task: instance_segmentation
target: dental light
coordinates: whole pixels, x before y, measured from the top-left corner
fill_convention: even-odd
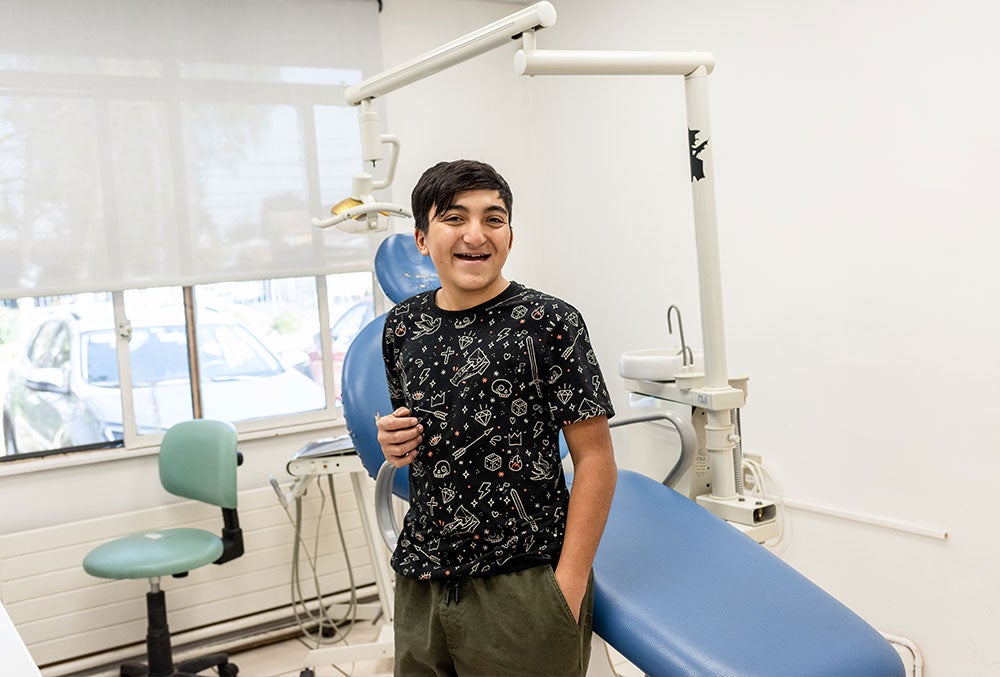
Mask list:
[[[376,200],[372,191],[387,188],[393,180],[399,155],[400,141],[395,135],[380,134],[378,114],[371,109],[371,99],[360,100],[359,121],[362,152],[363,169],[368,169],[370,164],[371,172],[363,171],[353,174],[351,195],[333,206],[331,210],[333,217],[326,220],[312,219],[313,225],[322,228],[335,226],[349,233],[367,233],[388,230],[387,218],[391,215],[413,218],[411,212],[403,206]],[[375,180],[373,175],[377,161],[382,160],[382,147],[389,143],[391,150],[385,179]],[[386,220],[380,220],[378,216],[384,216]]]
[[[360,106],[359,122],[362,150],[363,171],[353,175],[351,195],[332,207],[333,217],[325,220],[312,218],[313,225],[322,228],[335,226],[349,233],[368,233],[388,230],[388,221],[379,217],[399,216],[412,218],[412,213],[403,206],[376,200],[372,191],[387,188],[393,180],[400,147],[398,137],[380,133],[377,114],[371,108],[372,99],[491,50],[534,30],[555,24],[556,10],[549,2],[541,2],[495,22],[348,88],[345,97],[349,104]],[[386,177],[378,181],[373,179],[375,163],[383,158],[381,151],[384,144],[392,145]]]
[[[760,503],[750,507],[738,488],[734,462],[740,440],[733,413],[745,404],[745,392],[730,382],[727,372],[714,185],[713,151],[708,106],[707,77],[715,67],[714,55],[704,52],[537,50],[534,32],[555,24],[556,12],[551,2],[540,2],[347,88],[345,95],[348,104],[361,106],[359,118],[365,167],[381,158],[381,145],[392,144],[392,154],[386,179],[376,182],[368,171],[355,175],[352,196],[334,207],[334,217],[325,221],[312,221],[319,227],[337,226],[349,232],[371,232],[388,229],[380,225],[379,214],[413,216],[404,207],[376,200],[371,193],[391,184],[400,145],[397,138],[379,133],[377,116],[371,109],[371,100],[519,38],[523,47],[514,54],[514,72],[518,75],[671,75],[684,77],[690,165],[695,227],[704,358],[704,373],[690,374],[688,380],[657,383],[655,396],[705,411],[704,436],[711,476],[696,499],[702,506],[726,520],[752,526],[760,523]],[[773,504],[769,504],[767,513],[773,514]]]

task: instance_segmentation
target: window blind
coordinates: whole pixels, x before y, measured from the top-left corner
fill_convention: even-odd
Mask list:
[[[375,0],[175,0],[168,2],[102,0],[47,2],[19,1],[7,3],[0,26],[0,261],[0,298],[321,274],[368,268],[371,244],[367,236],[316,230],[308,221],[348,194],[351,174],[361,166],[355,110],[344,103],[344,89],[381,68]]]

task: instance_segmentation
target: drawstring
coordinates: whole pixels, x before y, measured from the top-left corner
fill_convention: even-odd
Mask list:
[[[460,579],[453,579],[446,582],[445,587],[445,606],[450,605],[453,594],[454,597],[454,601],[456,605],[460,602]]]

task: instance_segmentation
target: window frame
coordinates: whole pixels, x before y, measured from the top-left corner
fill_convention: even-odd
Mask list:
[[[115,442],[99,442],[81,446],[33,452],[6,458],[0,463],[0,477],[10,475],[139,457],[157,452],[165,433],[139,434],[136,421],[129,339],[131,329],[125,308],[125,291],[112,291],[111,298],[114,321],[115,349],[119,378],[118,386],[122,409],[122,440]],[[316,296],[325,408],[311,411],[262,417],[233,423],[241,441],[321,429],[342,428],[346,425],[336,387],[327,277],[338,273],[315,276]],[[35,345],[45,330],[52,325],[44,356],[49,360],[56,339],[61,331],[68,331],[63,321],[52,319],[43,323],[29,336],[21,353],[21,359],[29,359],[27,348]],[[379,315],[384,310],[385,300],[378,290],[374,270],[364,270],[372,279],[374,315]],[[195,374],[191,374],[190,385],[192,391],[201,385]],[[185,320],[189,344],[193,339],[193,332]]]
[[[323,409],[289,414],[284,414],[234,422],[239,436],[249,435],[280,434],[284,431],[302,430],[345,425],[342,406],[337,404],[331,336],[331,327],[326,276],[315,276],[324,393],[326,405]],[[119,377],[123,411],[123,449],[140,449],[150,446],[159,446],[164,433],[139,435],[132,392],[133,384],[129,351],[130,328],[124,301],[124,292],[113,292],[112,297],[115,322],[116,348],[118,359]],[[201,380],[192,372],[190,381],[193,398],[201,396],[193,393],[195,388],[201,388]],[[196,338],[191,326],[187,325],[188,344],[193,346]],[[193,287],[184,287],[190,292],[192,302],[195,292]],[[194,417],[200,417],[200,411],[193,405]],[[375,283],[373,271],[365,271],[371,275],[373,287]]]

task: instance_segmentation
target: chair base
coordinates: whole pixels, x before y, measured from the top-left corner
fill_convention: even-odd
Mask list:
[[[228,662],[228,654],[220,653],[215,653],[183,661],[172,667],[170,672],[162,673],[163,677],[197,677],[197,673],[210,668],[217,667],[219,677],[236,677],[239,671],[236,665]],[[150,673],[148,664],[137,662],[128,662],[120,665],[120,677],[160,677]]]
[[[120,666],[120,677],[196,677],[196,673],[217,666],[219,677],[236,677],[239,671],[235,664],[229,663],[227,653],[214,653],[186,660],[174,665],[170,635],[166,619],[165,593],[153,581],[151,591],[147,593],[147,606],[148,626],[146,639],[148,663],[128,662]]]

